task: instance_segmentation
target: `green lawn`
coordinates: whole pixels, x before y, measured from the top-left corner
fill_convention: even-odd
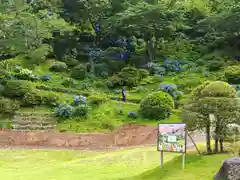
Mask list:
[[[159,169],[159,152],[156,151],[156,147],[146,147],[144,148],[138,148],[107,153],[99,153],[82,151],[54,150],[0,150],[0,165],[1,179],[8,180],[79,180],[77,179],[86,180],[141,180],[139,179],[154,180],[160,179],[169,180],[210,180],[218,170],[223,160],[227,159],[229,155],[202,156],[192,155],[187,156],[186,163],[186,169],[181,170],[181,159],[179,158],[179,154],[171,153],[165,153],[164,160],[165,164],[163,169]]]

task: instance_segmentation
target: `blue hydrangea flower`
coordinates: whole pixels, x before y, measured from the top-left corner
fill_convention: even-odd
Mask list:
[[[49,81],[51,79],[51,75],[45,74],[47,75],[44,75],[40,78],[44,81]]]
[[[76,105],[85,104],[86,102],[86,97],[85,97],[81,95],[77,96],[74,98],[74,104]]]

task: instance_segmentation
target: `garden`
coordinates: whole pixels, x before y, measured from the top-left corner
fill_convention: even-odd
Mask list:
[[[118,150],[114,152],[98,152],[62,150],[0,150],[0,166],[1,176],[5,179],[78,179],[157,179],[189,179],[204,180],[211,179],[219,169],[222,162],[233,155],[239,155],[240,115],[240,51],[239,30],[240,2],[236,0],[224,0],[220,3],[215,0],[185,0],[79,0],[40,0],[24,1],[16,0],[10,1],[4,0],[0,5],[0,133],[7,133],[20,133],[31,136],[30,141],[34,144],[34,133],[41,132],[44,137],[50,134],[73,135],[98,133],[115,135],[125,126],[138,125],[146,139],[154,137],[153,131],[157,124],[183,123],[187,125],[189,132],[197,133],[202,132],[206,137],[206,141],[197,142],[206,146],[201,150],[208,155],[197,156],[195,152],[191,152],[186,161],[186,169],[182,170],[178,169],[179,156],[167,152],[165,169],[159,169],[159,153],[152,147],[134,148],[130,150]],[[133,128],[122,139],[133,138],[140,133]],[[6,141],[13,144],[14,140],[8,137]]]

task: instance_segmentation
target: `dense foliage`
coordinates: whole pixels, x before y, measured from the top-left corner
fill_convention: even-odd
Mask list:
[[[189,125],[189,129],[205,129],[208,134],[210,129],[214,127],[218,136],[222,136],[226,136],[226,125],[235,121],[238,116],[238,102],[236,98],[240,96],[240,68],[239,64],[240,56],[240,32],[240,2],[236,0],[207,0],[83,0],[36,0],[28,1],[14,0],[10,1],[2,0],[0,6],[0,113],[12,114],[19,109],[37,107],[43,107],[49,110],[55,108],[55,114],[60,121],[73,122],[79,120],[85,122],[75,127],[81,127],[86,123],[88,127],[95,126],[112,129],[114,125],[127,120],[136,121],[142,118],[153,120],[161,120],[169,118],[173,108],[183,111],[184,118]],[[209,122],[209,114],[214,114],[217,120],[213,122]],[[127,99],[116,108],[118,101],[122,101],[123,95]],[[124,85],[126,88],[126,92],[121,91]],[[136,108],[125,108],[132,105]],[[101,125],[100,121],[105,121]]]
[[[160,91],[161,92],[156,92],[149,95],[141,101],[140,108],[140,113],[141,113],[143,117],[151,119],[163,119],[168,118],[171,114],[172,110],[174,106],[174,102],[172,97],[168,94]]]

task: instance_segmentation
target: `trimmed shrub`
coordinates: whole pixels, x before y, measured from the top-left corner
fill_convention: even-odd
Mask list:
[[[174,106],[174,102],[172,97],[167,93],[160,91],[159,92],[155,92],[149,95],[141,101],[140,105],[140,109],[139,111],[141,115],[145,118],[152,119],[165,119],[169,117],[171,113]]]
[[[79,65],[74,67],[71,72],[70,75],[72,78],[81,80],[85,79],[87,74],[86,71],[86,67],[84,65],[80,64]]]
[[[108,85],[108,87],[113,88],[121,86],[136,87],[139,82],[141,78],[140,77],[139,70],[134,67],[129,67],[131,66],[123,68],[118,74],[110,78],[107,83]]]
[[[71,105],[67,104],[61,104],[57,107],[56,111],[56,115],[57,117],[65,119],[73,116],[74,110],[74,109]]]
[[[0,98],[0,114],[14,114],[15,111],[19,110],[20,106],[20,104],[16,101],[10,99],[4,98]]]
[[[34,90],[30,92],[28,92],[26,93],[23,98],[23,103],[26,105],[38,105],[42,104],[42,100],[43,102],[42,98],[43,98],[40,94],[38,90]]]
[[[66,64],[67,63],[61,62],[56,62],[50,67],[50,71],[55,72],[63,72],[67,71],[68,67]]]
[[[225,78],[227,79],[228,83],[235,84],[240,84],[240,66],[236,65],[234,66],[230,66],[225,69]]]
[[[211,97],[221,97],[232,98],[236,98],[237,96],[235,88],[228,84],[228,83],[221,81],[208,81],[206,82],[195,89],[194,94],[194,96],[198,98]]]
[[[59,104],[60,100],[60,96],[59,94],[52,91],[42,91],[38,90],[37,92],[39,93],[42,98],[42,104],[50,106],[55,106]]]
[[[106,102],[107,102],[108,98],[106,96],[102,95],[93,95],[88,97],[89,104],[94,105],[100,105]]]
[[[73,116],[74,115],[75,116],[82,117],[86,117],[88,114],[89,110],[89,106],[86,104],[81,104],[77,106],[74,110]]]
[[[34,89],[34,85],[31,82],[23,80],[10,80],[8,81],[7,82],[5,86],[4,93],[3,91],[4,95],[4,96],[13,98],[18,97],[16,98],[21,97],[22,97],[27,93],[33,90]]]

